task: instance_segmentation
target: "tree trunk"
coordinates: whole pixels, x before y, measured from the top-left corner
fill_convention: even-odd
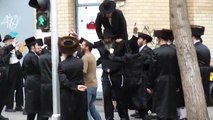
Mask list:
[[[207,108],[205,99],[204,92],[201,79],[200,70],[198,66],[197,56],[195,50],[192,40],[191,35],[191,31],[187,13],[187,5],[186,0],[170,0],[170,21],[174,36],[176,44],[176,48],[177,52],[181,76],[184,95],[185,104],[187,113],[187,119],[190,120],[209,120]]]

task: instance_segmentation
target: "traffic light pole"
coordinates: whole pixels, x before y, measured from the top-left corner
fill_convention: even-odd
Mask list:
[[[57,23],[57,14],[56,0],[50,0],[50,4],[51,24],[51,48],[52,66],[52,83],[53,99],[53,111],[52,120],[60,120],[60,89],[58,77],[58,72],[57,72],[59,60],[59,54],[56,53],[59,53],[58,46],[58,40]]]

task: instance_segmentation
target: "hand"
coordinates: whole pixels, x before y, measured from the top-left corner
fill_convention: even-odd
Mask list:
[[[133,28],[133,33],[136,34],[138,33],[138,28],[136,24],[136,21]]]
[[[119,43],[124,40],[120,38],[115,40],[116,43]]]
[[[151,90],[147,88],[148,89],[146,89],[149,94],[152,94],[152,91]]]
[[[18,51],[20,48],[21,47],[19,43],[18,45],[15,46],[15,50]]]
[[[79,91],[83,92],[88,88],[84,85],[78,85],[77,88]]]
[[[17,46],[19,41],[17,37],[11,42],[14,47],[16,47]]]
[[[110,48],[109,50],[110,54],[113,54],[114,52],[114,48]]]
[[[69,36],[76,38],[78,38],[78,35],[75,31],[71,30],[69,34]]]
[[[18,37],[17,36],[14,41],[16,45],[19,41]]]

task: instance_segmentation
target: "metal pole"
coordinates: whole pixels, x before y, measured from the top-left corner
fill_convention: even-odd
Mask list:
[[[53,99],[53,111],[52,120],[60,120],[60,91],[59,87],[58,72],[59,55],[58,44],[57,45],[58,41],[57,24],[57,12],[56,0],[50,0],[50,4],[51,24],[51,46],[52,68],[52,83]]]

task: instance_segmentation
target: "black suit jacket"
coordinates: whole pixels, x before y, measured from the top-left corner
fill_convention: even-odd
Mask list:
[[[40,103],[40,80],[41,82],[40,76],[39,59],[37,55],[34,52],[30,51],[25,55],[25,56],[23,60],[22,68],[22,72],[25,80],[25,109],[27,113],[36,113],[41,110]]]
[[[164,116],[164,118],[176,118],[177,114],[176,109],[177,95],[176,97],[177,83],[177,78],[176,80],[177,75],[176,74],[178,69],[178,63],[177,59],[176,50],[170,46],[166,44],[162,45],[160,47],[153,50],[154,54],[154,58],[156,61],[154,65],[153,66],[154,71],[152,72],[152,76],[154,81],[153,88],[153,111],[158,114],[159,117]],[[170,111],[169,113],[165,111]]]
[[[110,25],[109,20],[108,18],[104,16],[99,12],[97,15],[96,21],[95,21],[97,36],[98,34],[99,39],[103,39],[102,24],[105,30],[106,29],[110,29],[115,36],[115,39],[121,38],[125,40],[128,40],[127,27],[126,21],[124,16],[122,12],[122,11],[116,9],[113,13],[112,15],[112,19],[111,24],[113,25]]]
[[[41,108],[41,113],[44,115],[51,116],[52,114],[52,68],[51,53],[50,51],[46,49],[45,53],[39,56],[39,65],[41,73],[41,86],[40,90],[42,91],[40,94],[41,106],[42,110]]]
[[[210,58],[211,60],[210,56],[210,52],[208,48],[203,44],[200,42],[198,42],[194,44],[197,55],[198,61],[198,63],[200,67],[209,66],[210,64]]]
[[[209,88],[210,84],[209,82],[210,68],[210,61],[211,57],[210,56],[210,52],[208,48],[203,44],[200,42],[198,42],[194,44],[195,48],[197,54],[198,64],[200,68],[200,71],[202,79],[203,86],[206,100],[207,104],[208,106],[210,102],[209,99]]]
[[[109,72],[108,71],[109,68],[111,74],[112,73],[113,73],[117,75],[121,75],[122,73],[122,63],[120,62],[114,61],[109,58],[110,52],[104,47],[104,43],[101,41],[99,41],[94,43],[94,47],[97,48],[100,54],[100,58],[98,59],[97,64],[98,66],[101,62],[103,71],[105,73]],[[118,56],[120,57],[124,55],[126,50],[126,41],[122,40],[124,41],[118,42],[120,43],[113,42],[112,48],[114,49],[114,53],[113,51],[114,56]]]

